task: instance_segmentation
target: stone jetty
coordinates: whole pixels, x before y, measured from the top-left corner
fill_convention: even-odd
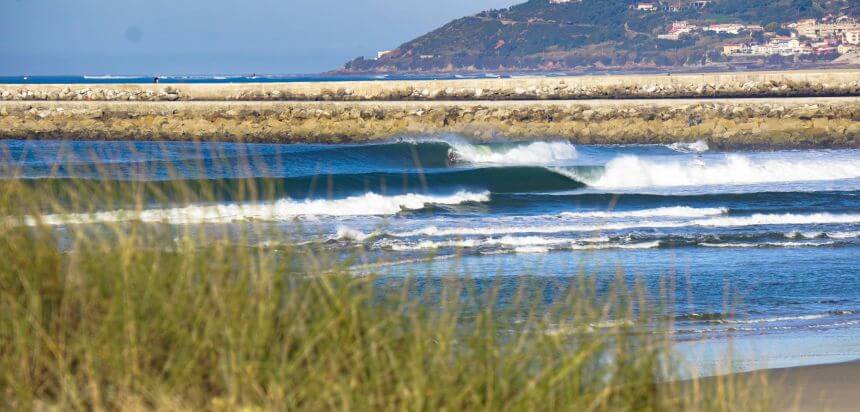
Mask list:
[[[145,85],[0,85],[0,138],[15,138],[190,140],[196,139],[271,142],[360,142],[416,135],[457,134],[476,140],[509,139],[564,139],[580,143],[664,143],[705,139],[714,147],[860,147],[860,71],[827,71],[819,72],[790,72],[624,76],[549,77],[437,81],[391,81],[292,83]]]

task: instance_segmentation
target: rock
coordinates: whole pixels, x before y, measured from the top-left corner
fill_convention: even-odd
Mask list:
[[[4,107],[0,107],[0,116],[7,116],[8,114],[8,112],[5,106]]]

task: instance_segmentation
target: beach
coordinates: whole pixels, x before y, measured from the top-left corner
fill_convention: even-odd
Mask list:
[[[773,409],[785,411],[795,410],[799,412],[810,411],[830,411],[834,412],[849,411],[856,411],[860,398],[858,387],[860,380],[860,361],[767,370],[764,375],[772,392],[773,404]],[[761,379],[760,372],[736,375],[740,379],[754,382]]]

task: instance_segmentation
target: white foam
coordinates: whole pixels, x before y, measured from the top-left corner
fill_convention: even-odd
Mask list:
[[[680,207],[666,207],[633,211],[581,212],[565,212],[561,213],[561,217],[572,218],[632,218],[655,217],[668,217],[683,218],[702,217],[728,214],[728,208],[695,208],[678,206]]]
[[[730,227],[782,225],[841,224],[860,223],[860,214],[839,214],[819,213],[806,215],[784,214],[759,214],[734,217],[730,216],[688,220],[653,221],[649,220],[588,224],[573,224],[528,226],[507,226],[501,225],[470,227],[449,227],[427,226],[410,231],[389,233],[391,236],[404,238],[419,236],[437,237],[460,236],[489,236],[523,234],[550,234],[572,232],[587,232],[616,231],[643,228],[677,228],[693,226],[714,227]],[[849,237],[854,232],[835,232]]]
[[[336,240],[352,240],[361,242],[365,240],[378,234],[378,231],[370,234],[366,234],[358,230],[353,229],[345,226],[341,226],[337,228],[336,234],[332,238]]]
[[[668,145],[667,147],[675,151],[683,153],[701,153],[705,152],[709,150],[709,146],[707,142],[703,140],[699,140],[695,142],[679,142]]]
[[[720,159],[696,159],[685,161],[662,161],[646,160],[637,156],[622,156],[614,159],[606,164],[604,173],[593,176],[571,170],[563,171],[569,176],[593,187],[609,189],[625,189],[655,187],[677,187],[711,185],[735,185],[813,181],[824,181],[860,178],[860,159],[828,159],[824,157],[797,159],[777,159],[755,160],[747,156],[734,154]]]
[[[437,196],[414,194],[391,196],[385,196],[373,193],[334,200],[310,200],[300,201],[285,199],[270,203],[243,204],[196,205],[166,209],[150,209],[139,211],[129,211],[125,210],[80,214],[43,215],[38,221],[31,217],[27,219],[27,224],[35,225],[39,222],[50,225],[105,223],[135,220],[154,223],[189,224],[208,222],[226,222],[242,220],[282,221],[301,216],[338,216],[393,215],[406,210],[420,210],[431,204],[455,205],[470,202],[485,202],[489,200],[489,192],[477,193],[460,192],[447,196]],[[357,232],[352,236],[366,236],[362,233]]]
[[[593,250],[616,249],[651,249],[660,247],[661,243],[660,241],[651,241],[653,242],[648,242],[628,244],[613,243],[603,244],[581,245],[573,245],[570,247],[574,250]]]
[[[495,148],[485,145],[475,145],[463,142],[449,142],[453,149],[456,157],[460,160],[472,163],[481,163],[515,165],[532,165],[555,164],[577,158],[578,154],[574,146],[567,142],[537,142],[513,147]]]
[[[826,314],[816,314],[814,315],[784,316],[765,318],[750,319],[732,320],[725,320],[724,323],[748,324],[771,323],[775,322],[796,321],[813,320],[825,318],[832,315]]]
[[[549,252],[549,248],[545,246],[521,246],[514,249],[514,253],[531,254],[543,254]]]
[[[420,250],[446,248],[472,248],[484,246],[512,246],[517,247],[540,246],[567,245],[577,241],[589,241],[594,239],[555,239],[536,236],[515,237],[511,236],[505,236],[500,238],[468,239],[460,239],[441,241],[424,240],[413,244],[394,242],[388,240],[380,241],[377,246],[390,248],[394,250],[404,251],[409,250]]]
[[[392,233],[391,235],[397,237],[431,236],[435,237],[456,236],[472,236],[485,235],[483,236],[514,234],[520,233],[547,234],[571,232],[587,232],[609,230],[622,230],[636,228],[674,228],[688,226],[683,222],[661,222],[641,221],[637,222],[595,225],[559,225],[537,226],[504,226],[482,227],[456,227],[440,228],[436,226],[429,226],[414,230],[405,232]]]
[[[713,227],[730,227],[745,226],[768,225],[797,225],[820,224],[837,224],[860,223],[860,214],[840,214],[819,213],[815,214],[802,215],[790,214],[757,214],[749,216],[729,217],[718,217],[691,221],[691,225]]]
[[[853,231],[849,232],[826,232],[825,234],[827,238],[834,239],[850,239],[860,237],[860,231]]]
[[[752,243],[711,243],[705,242],[699,243],[699,246],[717,248],[751,248],[774,247],[792,248],[805,247],[820,247],[831,246],[835,244],[834,242],[808,242],[774,242]]]

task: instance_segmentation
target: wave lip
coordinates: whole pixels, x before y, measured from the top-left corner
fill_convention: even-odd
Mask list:
[[[538,142],[510,147],[496,148],[484,145],[475,145],[463,142],[448,142],[451,146],[454,157],[458,160],[470,163],[479,164],[524,165],[543,165],[554,164],[575,159],[579,156],[573,145],[567,142]]]
[[[284,199],[271,203],[243,204],[196,205],[166,209],[150,209],[139,211],[122,210],[91,213],[46,215],[37,219],[30,216],[25,223],[32,226],[40,223],[53,226],[75,224],[107,223],[138,220],[147,223],[192,224],[207,222],[225,222],[246,220],[280,221],[302,216],[352,216],[393,215],[406,210],[419,210],[431,205],[453,205],[474,202],[489,202],[489,192],[476,193],[459,192],[452,195],[440,196],[409,194],[394,196],[385,196],[374,193],[333,200],[311,200],[299,201]],[[346,235],[356,236],[360,234],[354,232]]]

